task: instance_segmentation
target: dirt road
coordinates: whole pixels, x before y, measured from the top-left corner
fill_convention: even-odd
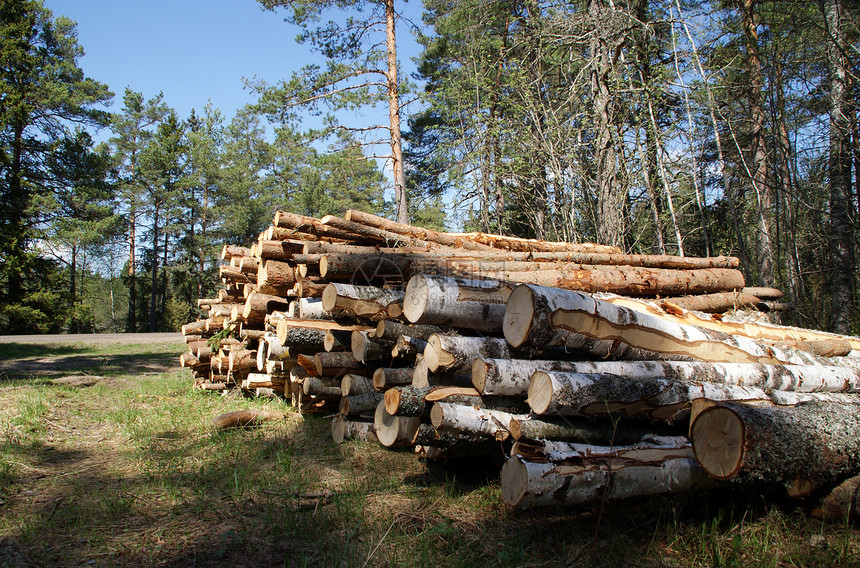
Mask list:
[[[80,344],[93,345],[131,345],[174,342],[180,343],[184,340],[181,333],[119,333],[117,334],[58,334],[36,335],[0,335],[0,343],[41,344],[70,345]]]

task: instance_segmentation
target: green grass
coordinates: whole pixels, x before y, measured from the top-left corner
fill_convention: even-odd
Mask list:
[[[850,524],[823,525],[777,495],[749,489],[723,490],[693,495],[636,499],[594,507],[513,512],[500,499],[497,472],[479,463],[424,464],[407,451],[389,451],[373,444],[350,442],[337,446],[331,442],[325,417],[299,416],[282,403],[191,391],[189,376],[178,369],[158,373],[112,372],[95,387],[77,388],[51,385],[37,377],[0,384],[0,536],[12,539],[37,565],[156,566],[434,566],[574,566],[710,567],[857,566],[860,533]],[[219,413],[246,408],[283,410],[287,418],[250,430],[215,431],[210,420]],[[155,358],[171,349],[132,346],[126,354],[99,347],[84,354],[84,362],[106,357]]]

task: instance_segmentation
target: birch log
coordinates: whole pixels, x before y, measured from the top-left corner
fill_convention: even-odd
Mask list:
[[[699,412],[691,426],[691,437],[696,458],[706,472],[717,479],[728,479],[739,482],[784,483],[792,496],[803,496],[822,486],[860,473],[860,413],[856,404],[839,404],[823,402],[810,402],[791,407],[771,405],[748,405],[730,402],[723,402]]]
[[[610,375],[552,372],[535,372],[528,390],[528,401],[532,411],[538,414],[548,414],[568,416],[593,416],[614,415],[672,421],[689,413],[693,399],[768,401],[768,393],[761,389],[709,383],[700,383]]]
[[[712,482],[696,462],[688,443],[665,447],[647,444],[619,448],[581,445],[577,451],[554,455],[550,461],[531,462],[515,455],[508,459],[501,471],[501,488],[503,501],[518,508],[558,505],[575,505],[607,499],[614,500],[643,495],[683,492],[713,486]]]
[[[505,312],[505,303],[512,290],[511,285],[491,280],[469,280],[457,278],[423,275],[416,275],[409,279],[403,303],[403,314],[412,323],[452,326],[487,332],[495,332],[500,331]]]
[[[474,361],[478,358],[507,358],[511,356],[507,343],[504,339],[484,337],[465,337],[452,335],[434,334],[429,338],[424,353],[424,358],[431,372],[448,373],[461,373],[470,372]]]
[[[431,423],[437,430],[454,430],[467,433],[492,437],[503,441],[509,437],[509,424],[512,419],[525,419],[528,415],[520,414],[513,414],[501,411],[486,409],[479,409],[469,406],[438,402],[433,405],[430,415]]]
[[[382,393],[372,392],[371,393],[357,394],[341,397],[339,410],[341,415],[348,416],[356,416],[368,412],[374,412],[379,403],[384,399]]]
[[[508,302],[504,322],[505,337],[513,347],[547,345],[558,339],[557,334],[574,334],[596,339],[623,343],[631,347],[676,356],[685,356],[707,361],[722,362],[782,364],[821,364],[825,359],[800,351],[763,345],[748,338],[678,323],[599,300],[578,292],[524,285],[513,291]]]
[[[342,444],[344,441],[354,439],[369,442],[378,442],[375,432],[373,423],[346,419],[343,415],[335,415],[332,421],[332,425],[331,432],[333,441],[337,444]]]
[[[529,416],[525,419],[513,419],[508,426],[513,440],[545,440],[562,441],[601,445],[624,445],[635,444],[648,435],[658,433],[665,435],[671,432],[671,428],[663,428],[660,424],[626,422],[620,425],[614,420],[608,419],[566,417],[562,418]]]
[[[358,362],[365,363],[382,359],[390,355],[389,351],[381,344],[370,339],[369,332],[363,331],[352,331],[350,346],[352,354]]]
[[[380,443],[386,447],[393,447],[410,445],[416,434],[420,424],[420,417],[409,417],[393,416],[386,412],[384,400],[377,405],[374,417],[374,425],[376,433]]]
[[[375,332],[375,339],[380,342],[393,345],[397,340],[399,336],[406,336],[426,341],[432,334],[437,333],[444,332],[445,328],[439,326],[427,325],[412,325],[390,320],[382,320],[377,325]]]
[[[759,388],[768,391],[822,392],[860,392],[860,372],[848,367],[829,365],[781,365],[664,361],[555,361],[508,359],[476,359],[472,367],[472,381],[476,389],[483,394],[502,395],[512,395],[525,394],[533,374],[538,371],[607,374],[630,377],[653,378],[662,378],[680,381],[691,381]]]
[[[371,393],[377,392],[373,385],[372,380],[362,375],[352,374],[345,374],[341,381],[342,396],[346,396]]]
[[[377,390],[381,390],[395,386],[412,385],[414,371],[410,368],[386,368],[380,367],[374,371],[373,378],[373,385]]]
[[[319,352],[314,357],[314,366],[319,376],[341,376],[348,373],[353,373],[362,369],[363,365],[357,361],[350,352]]]

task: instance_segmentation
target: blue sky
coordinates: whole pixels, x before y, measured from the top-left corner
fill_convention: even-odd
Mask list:
[[[229,121],[237,108],[254,101],[254,97],[244,86],[242,78],[258,77],[272,83],[289,77],[292,71],[311,61],[312,56],[305,46],[296,44],[297,28],[284,22],[282,12],[263,11],[256,0],[43,0],[55,16],[64,15],[77,22],[78,41],[86,53],[79,63],[87,75],[108,85],[117,96],[111,110],[118,111],[121,107],[122,94],[128,85],[148,98],[162,91],[167,104],[176,109],[181,117],[187,117],[194,107],[200,112],[210,98]],[[408,58],[418,53],[414,40],[404,24],[398,30],[398,54],[407,73],[414,68]],[[405,5],[416,19],[420,13],[420,1]]]

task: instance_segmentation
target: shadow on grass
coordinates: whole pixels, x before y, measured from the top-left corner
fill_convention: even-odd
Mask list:
[[[39,352],[37,357],[14,359],[0,361],[0,385],[6,380],[50,378],[79,373],[104,375],[135,374],[164,372],[177,366],[177,355],[173,353],[107,354],[93,354],[91,349],[59,346],[53,347],[47,352]],[[69,352],[51,353],[61,349],[73,349]],[[84,353],[88,352],[92,353],[76,355],[75,353]]]
[[[51,357],[64,356],[79,353],[91,352],[95,349],[92,346],[74,345],[37,344],[19,343],[4,343],[0,345],[0,363],[17,359],[36,357]]]

